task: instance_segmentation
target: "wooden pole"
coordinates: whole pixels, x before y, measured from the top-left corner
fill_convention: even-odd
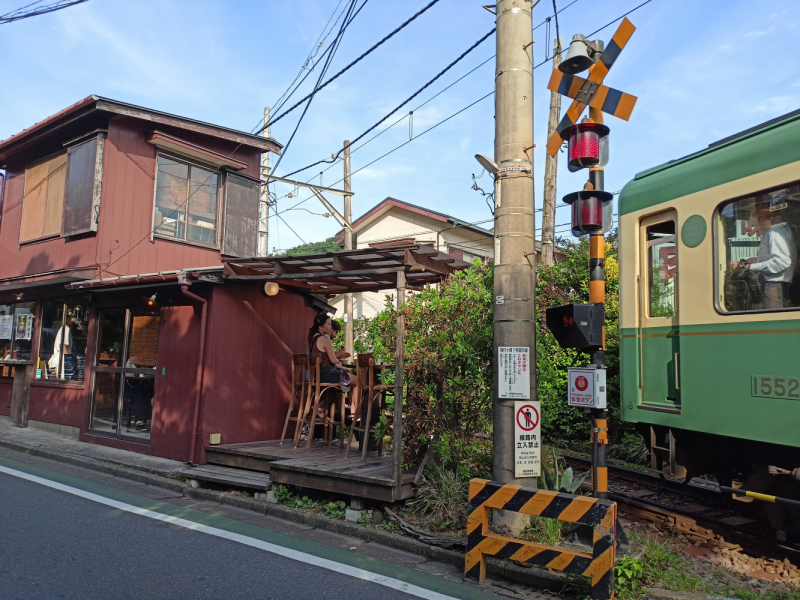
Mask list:
[[[30,395],[30,383],[33,376],[34,364],[22,364],[15,366],[11,400],[10,415],[11,419],[17,427],[24,428],[28,426],[28,415]]]
[[[344,196],[344,219],[347,224],[352,224],[352,212],[351,205],[352,197],[349,193],[351,190],[351,171],[350,148],[350,141],[344,141],[344,191],[346,192]],[[345,294],[344,305],[345,322],[344,343],[345,351],[354,356],[353,306],[353,294],[349,292]],[[351,229],[344,227],[344,250],[353,250],[353,234]]]
[[[542,263],[549,266],[554,265],[554,236],[556,201],[558,154],[553,158],[546,152],[542,229]],[[550,109],[548,124],[548,139],[550,139],[558,124],[561,105],[561,95],[557,92],[551,92]],[[553,68],[557,69],[561,62],[562,44],[562,38],[555,38],[554,44]]]
[[[404,371],[404,355],[405,321],[401,308],[405,301],[406,276],[404,271],[397,271],[397,297],[396,301],[397,311],[396,326],[395,391],[393,431],[393,474],[394,486],[393,495],[395,500],[400,500],[402,463],[402,422]]]

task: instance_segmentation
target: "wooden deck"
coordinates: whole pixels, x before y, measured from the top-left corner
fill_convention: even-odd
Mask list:
[[[253,489],[263,492],[271,488],[271,480],[268,474],[259,472],[236,469],[214,465],[201,465],[185,469],[180,473],[188,479],[194,479],[200,481],[205,481],[249,489]]]
[[[208,464],[269,473],[271,482],[305,487],[387,502],[398,499],[392,497],[392,467],[391,454],[379,457],[376,452],[368,452],[365,463],[361,463],[361,455],[354,443],[347,460],[336,442],[330,447],[316,441],[307,452],[304,446],[294,448],[290,439],[284,442],[270,441],[210,446],[206,448]],[[415,492],[413,483],[414,473],[404,472],[401,477],[400,499],[412,498]]]

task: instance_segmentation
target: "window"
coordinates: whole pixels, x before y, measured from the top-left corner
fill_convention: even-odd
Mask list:
[[[217,245],[218,201],[219,173],[185,162],[159,154],[157,162],[156,188],[154,214],[154,231],[156,235],[213,245]]]
[[[0,305],[0,360],[13,361],[30,361],[34,327],[35,302],[21,302],[16,304]],[[8,375],[3,368],[3,376]]]
[[[25,175],[25,186],[20,233],[20,244],[56,237],[68,237],[90,232],[97,231],[102,183],[102,168],[105,133],[95,133],[93,137],[70,147],[67,152],[27,167]]]
[[[794,184],[787,187],[772,190],[724,203],[718,208],[717,237],[719,262],[718,295],[720,308],[726,312],[770,311],[800,308],[800,273],[798,269],[798,247],[800,243],[800,185]]]
[[[26,169],[25,189],[24,193],[20,237],[20,243],[27,242],[60,235],[61,231],[66,175],[67,154],[65,153]]]
[[[648,290],[649,301],[648,310],[650,317],[674,317],[677,313],[676,290],[677,264],[677,253],[675,235],[675,222],[671,220],[646,227]]]
[[[89,318],[89,296],[59,300],[51,300],[43,302],[39,352],[39,365],[37,371],[37,378],[61,383],[84,381],[86,363],[87,337]]]

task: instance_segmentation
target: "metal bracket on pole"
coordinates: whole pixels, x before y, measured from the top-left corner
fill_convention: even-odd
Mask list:
[[[352,224],[346,220],[342,215],[320,192],[322,191],[342,196],[348,195],[350,196],[355,195],[350,191],[346,191],[314,185],[309,183],[268,175],[268,181],[278,181],[304,187],[310,189],[314,194],[331,213],[342,226],[352,231],[353,229]]]

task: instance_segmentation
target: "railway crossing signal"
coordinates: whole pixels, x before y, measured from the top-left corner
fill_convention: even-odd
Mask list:
[[[554,157],[565,140],[564,131],[575,125],[586,107],[607,113],[627,121],[630,117],[638,97],[602,85],[604,79],[626,45],[636,28],[628,19],[624,18],[608,45],[602,49],[602,42],[588,42],[581,39],[573,39],[568,57],[573,54],[573,44],[585,44],[590,48],[589,52],[597,60],[589,69],[587,80],[555,69],[552,74],[547,88],[573,99],[571,104],[547,144],[548,153]],[[569,70],[570,61],[561,63]]]

